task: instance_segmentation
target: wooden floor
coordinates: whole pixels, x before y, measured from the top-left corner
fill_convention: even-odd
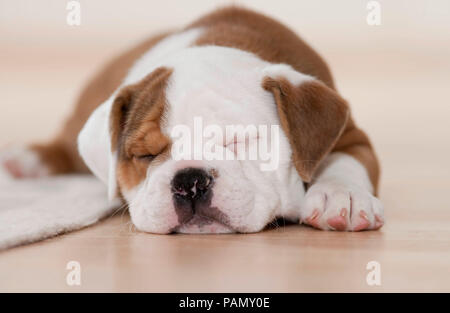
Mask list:
[[[387,224],[379,231],[355,233],[324,232],[297,225],[281,227],[250,235],[151,235],[135,231],[126,213],[121,212],[95,226],[38,243],[0,253],[0,291],[101,291],[198,292],[202,291],[225,292],[265,291],[269,292],[306,291],[450,291],[450,171],[448,74],[450,70],[447,52],[431,55],[408,51],[376,51],[350,55],[345,51],[326,50],[322,51],[334,71],[339,89],[352,105],[356,119],[370,135],[382,161],[383,173],[380,196],[385,206]],[[3,73],[0,77],[3,113],[0,117],[0,143],[26,141],[54,133],[63,115],[69,111],[71,102],[93,67],[105,58],[105,51],[92,55],[80,48],[64,54],[73,62],[67,64],[67,59],[58,57],[50,51],[36,51],[30,59],[22,48],[8,50],[0,62]],[[66,285],[67,263],[73,260],[81,264],[81,286]],[[369,286],[366,282],[368,261],[378,261],[381,267],[381,286]],[[80,53],[73,59],[70,53]]]
[[[404,187],[394,184],[386,184],[383,199],[388,210],[386,226],[379,232],[343,233],[317,231],[305,226],[291,225],[268,230],[258,234],[240,235],[153,235],[136,232],[131,224],[127,214],[118,214],[93,227],[25,247],[16,248],[0,254],[0,291],[100,291],[197,292],[220,291],[225,292],[364,291],[450,291],[450,215],[447,204],[438,200],[430,202],[423,198],[423,191],[435,190],[430,195],[436,199],[447,193],[441,182],[434,182],[430,180],[407,184],[407,192],[402,191]],[[81,264],[81,286],[71,286],[66,285],[67,263],[74,260]],[[368,286],[366,282],[368,261],[378,261],[381,267],[381,286]]]

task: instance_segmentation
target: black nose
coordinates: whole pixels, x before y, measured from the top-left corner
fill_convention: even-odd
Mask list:
[[[172,193],[177,196],[186,199],[192,199],[196,200],[201,198],[209,189],[212,185],[213,179],[205,170],[197,168],[187,168],[177,172],[172,181]]]
[[[178,171],[172,180],[171,185],[171,189],[172,191],[174,204],[181,224],[184,223],[192,217],[195,212],[196,208],[200,207],[205,204],[211,201],[211,189],[214,182],[212,176],[208,174],[205,170],[197,168],[187,168]]]

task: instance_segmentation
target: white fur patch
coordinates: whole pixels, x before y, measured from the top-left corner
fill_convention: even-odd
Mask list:
[[[288,80],[293,86],[298,86],[305,82],[314,80],[314,77],[299,72],[293,69],[290,65],[284,64],[274,64],[267,67],[263,70],[264,75],[273,78],[284,78]]]
[[[111,165],[111,161],[113,161],[111,154],[111,143],[109,126],[109,122],[112,103],[112,99],[109,100],[100,105],[91,115],[78,136],[78,150],[83,159],[94,175],[98,177],[101,181],[107,185],[110,183],[112,175],[111,170],[115,167]]]

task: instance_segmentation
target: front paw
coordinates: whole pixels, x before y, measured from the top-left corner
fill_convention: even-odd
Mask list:
[[[301,211],[301,220],[305,223],[319,229],[326,230],[349,231],[353,231],[372,230],[380,228],[384,223],[384,213],[382,203],[368,191],[338,183],[321,183],[320,182],[311,186],[306,195],[302,204]]]

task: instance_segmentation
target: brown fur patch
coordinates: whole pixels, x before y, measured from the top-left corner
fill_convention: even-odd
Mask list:
[[[343,130],[347,121],[349,113],[348,107],[345,101],[337,93],[320,82],[316,81],[305,82],[299,86],[292,86],[290,82],[283,78],[277,79],[266,77],[263,83],[263,88],[273,93],[277,107],[281,125],[289,140],[293,153],[292,159],[295,166],[303,181],[310,182],[313,174],[321,161],[329,152],[333,147]]]
[[[377,195],[379,182],[380,170],[379,162],[370,142],[366,134],[355,125],[354,121],[350,118],[347,124],[347,126],[334,148],[333,151],[346,153],[357,159],[367,170],[374,189],[374,194]]]
[[[72,156],[67,153],[66,149],[58,142],[53,142],[44,145],[42,144],[34,144],[29,147],[34,152],[38,154],[40,161],[44,163],[48,168],[51,174],[55,175],[60,174],[71,173],[73,166],[73,160]]]
[[[120,188],[130,189],[137,185],[145,178],[149,162],[156,161],[144,156],[153,155],[159,161],[168,155],[165,152],[170,145],[170,139],[165,136],[161,131],[161,127],[164,120],[164,115],[166,104],[165,89],[172,70],[164,67],[160,67],[155,70],[138,83],[124,87],[118,94],[112,106],[110,129],[111,127],[112,150],[118,152],[118,162],[117,177]]]

